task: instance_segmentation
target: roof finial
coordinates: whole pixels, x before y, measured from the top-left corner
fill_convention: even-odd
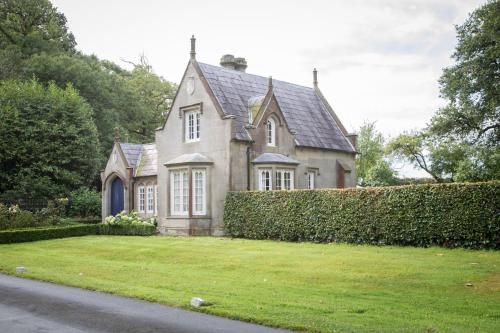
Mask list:
[[[273,87],[273,81],[272,76],[269,76],[268,81],[268,88],[270,91]]]
[[[120,128],[116,127],[114,129],[114,141],[116,142],[120,142],[119,129]]]
[[[191,60],[195,60],[196,56],[195,46],[196,40],[196,39],[193,34],[191,38],[191,47],[190,56]]]
[[[315,68],[314,67],[313,74],[313,85],[316,89],[318,86],[317,73],[317,69]]]

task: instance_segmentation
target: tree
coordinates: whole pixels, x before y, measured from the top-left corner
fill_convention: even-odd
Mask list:
[[[463,25],[456,27],[458,42],[453,57],[455,64],[445,69],[439,81],[442,98],[448,99],[448,104],[437,112],[432,119],[428,130],[434,135],[451,137],[474,144],[478,142],[482,142],[491,147],[497,145],[500,139],[500,31],[500,1],[496,0],[489,2],[473,12]]]
[[[162,122],[165,114],[170,107],[170,102],[174,95],[176,86],[153,73],[152,68],[143,61],[130,72],[109,61],[100,60],[96,57],[79,54],[63,54],[51,55],[42,53],[33,56],[25,61],[22,71],[22,78],[28,79],[34,76],[42,83],[54,82],[60,87],[64,87],[70,82],[79,93],[92,107],[94,120],[97,128],[102,149],[101,166],[103,166],[108,157],[114,141],[113,134],[116,127],[132,141],[142,143],[154,141],[154,131]]]
[[[358,184],[364,186],[378,186],[395,184],[396,180],[395,174],[390,165],[384,158],[384,139],[381,133],[378,132],[375,127],[375,122],[365,122],[360,128],[358,136],[358,151],[359,153],[356,160],[356,167],[358,178]]]
[[[429,161],[429,159],[425,152],[426,146],[426,138],[425,134],[419,133],[404,133],[389,142],[386,149],[389,154],[393,154],[397,158],[401,160],[406,160],[428,173],[432,178],[438,182],[443,182],[444,180],[440,173],[433,169],[433,165]]]
[[[65,16],[57,11],[48,0],[0,0],[0,64],[2,65],[0,71],[0,79],[15,78],[16,73],[22,66],[22,61],[34,54],[45,52],[51,54],[63,52],[74,53],[76,44],[74,37],[67,29]]]
[[[31,55],[36,53],[45,52],[53,53],[73,51],[76,44],[74,37],[67,29],[65,16],[57,11],[48,0],[0,0],[0,45],[2,49],[9,45],[19,47],[25,55]]]
[[[500,36],[500,1],[490,1],[472,13],[463,25],[456,27],[458,42],[453,56],[455,63],[444,70],[439,82],[442,97],[449,101],[446,106],[438,110],[432,118],[428,127],[418,133],[404,133],[389,143],[389,151],[399,158],[410,162],[429,173],[437,181],[480,181],[500,178],[500,47],[498,43]]]
[[[67,194],[78,187],[90,185],[98,165],[99,146],[96,129],[92,119],[92,109],[78,94],[76,90],[69,85],[63,90],[52,83],[46,87],[34,80],[26,82],[9,80],[0,82],[0,191],[3,197],[17,198],[21,197],[52,198]]]
[[[140,115],[141,115],[137,122],[129,124],[128,130],[141,136],[142,141],[150,141],[154,140],[154,129],[162,125],[166,115],[170,109],[171,104],[177,89],[177,85],[166,80],[162,77],[155,74],[151,66],[148,62],[146,57],[142,55],[138,64],[129,61],[125,61],[135,66],[130,74],[125,76],[130,86],[135,92],[139,98],[142,108]]]

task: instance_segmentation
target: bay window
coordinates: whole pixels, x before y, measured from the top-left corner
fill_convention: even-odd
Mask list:
[[[259,171],[259,190],[264,191],[268,191],[272,190],[272,175],[271,170],[265,169]]]
[[[190,216],[190,214],[198,216],[207,215],[207,173],[206,169],[187,169],[172,170],[170,173],[170,190],[171,194],[170,207],[171,215],[178,216]],[[189,179],[189,175],[191,175],[191,179]]]
[[[193,215],[206,215],[206,174],[205,170],[192,170],[192,179],[193,199],[192,197],[193,205]]]
[[[276,173],[276,189],[279,190],[292,190],[294,187],[293,176],[294,174],[293,170],[277,170]]]
[[[171,172],[171,207],[172,215],[178,215],[183,216],[188,215],[188,196],[189,192],[188,185],[188,173],[186,169],[182,170],[176,170]]]

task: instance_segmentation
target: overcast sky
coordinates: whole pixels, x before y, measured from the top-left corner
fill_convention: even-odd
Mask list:
[[[189,58],[189,39],[193,33],[197,39],[197,60],[217,65],[222,55],[228,53],[246,58],[248,65],[247,72],[312,87],[312,68],[317,67],[320,88],[348,130],[355,131],[365,120],[377,121],[377,128],[387,136],[395,136],[403,131],[423,127],[443,101],[439,97],[438,81],[442,68],[452,64],[450,57],[456,42],[454,25],[462,23],[470,12],[485,2],[484,0],[349,0],[321,1],[317,0],[285,1],[270,0],[224,1],[182,0],[178,1],[142,0],[51,0],[67,16],[69,28],[75,35],[80,50],[88,54],[92,53],[127,67],[120,59],[137,60],[140,54],[145,54],[156,73],[173,82],[179,82]]]

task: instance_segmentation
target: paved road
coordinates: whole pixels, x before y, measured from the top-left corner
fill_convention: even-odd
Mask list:
[[[132,333],[154,332],[177,333],[198,332],[196,333],[223,332],[231,333],[240,332],[259,333],[288,332],[270,328],[165,306],[144,301],[48,283],[14,277],[0,274],[0,332],[11,333],[53,333],[85,333],[89,332],[104,333],[112,332],[121,333]]]

